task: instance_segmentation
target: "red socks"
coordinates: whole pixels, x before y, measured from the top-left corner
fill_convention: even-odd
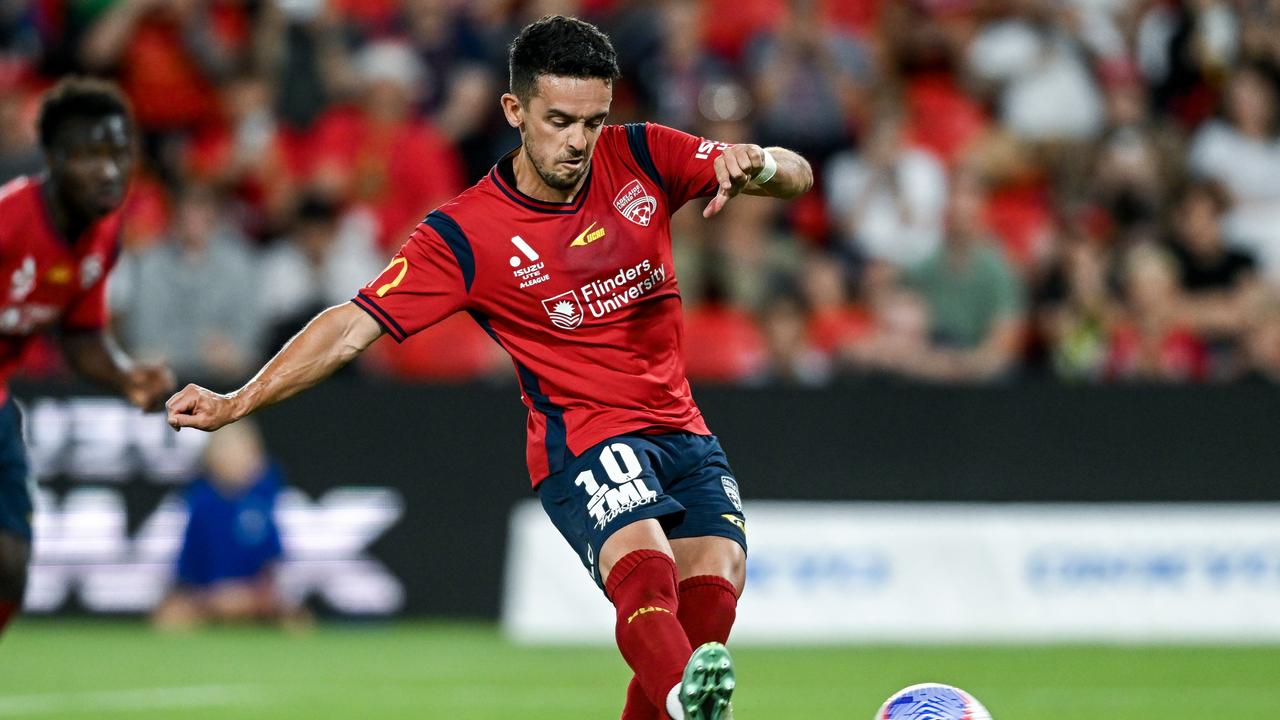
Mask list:
[[[621,558],[611,570],[605,588],[617,611],[616,640],[623,657],[636,674],[636,679],[645,699],[655,708],[665,708],[668,693],[682,678],[684,667],[692,653],[688,638],[677,617],[677,570],[674,561],[664,553],[654,550],[636,550]]]
[[[0,635],[3,634],[5,628],[9,622],[18,612],[20,608],[19,604],[14,603],[7,601],[0,601]]]
[[[678,618],[693,648],[708,642],[727,643],[736,616],[737,592],[733,584],[726,579],[715,575],[693,576],[679,583],[679,595]]]
[[[726,643],[736,616],[737,593],[735,587],[726,579],[712,574],[688,578],[678,584],[679,600],[677,615],[692,649],[711,641]],[[633,677],[627,691],[626,703],[621,720],[665,720],[665,703],[654,704],[646,697],[638,677]]]

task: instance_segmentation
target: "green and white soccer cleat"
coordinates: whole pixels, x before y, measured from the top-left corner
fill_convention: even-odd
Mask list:
[[[696,649],[687,664],[679,690],[679,699],[683,709],[685,720],[732,720],[731,697],[736,684],[731,656],[723,644],[711,641]]]

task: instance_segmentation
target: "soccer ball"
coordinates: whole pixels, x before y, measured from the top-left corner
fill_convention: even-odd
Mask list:
[[[885,702],[875,716],[874,720],[991,720],[991,715],[980,702],[964,690],[944,684],[926,683],[910,686],[896,693]]]

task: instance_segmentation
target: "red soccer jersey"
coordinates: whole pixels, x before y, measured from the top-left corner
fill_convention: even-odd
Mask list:
[[[90,331],[103,329],[107,322],[105,297],[107,276],[118,255],[121,225],[120,212],[112,213],[96,222],[72,245],[55,230],[39,179],[23,177],[12,181],[0,188],[0,402],[8,397],[8,380],[19,365],[26,349],[38,333],[55,325],[67,331]]]
[[[381,275],[360,291],[353,300],[398,341],[464,309],[512,356],[529,414],[527,460],[533,485],[563,468],[568,458],[609,437],[628,432],[682,431],[709,433],[686,380],[682,344],[682,307],[672,261],[670,215],[692,198],[714,194],[717,187],[712,161],[726,147],[654,123],[604,127],[595,147],[586,181],[571,204],[536,200],[516,190],[510,155],[474,186],[426,217]]]

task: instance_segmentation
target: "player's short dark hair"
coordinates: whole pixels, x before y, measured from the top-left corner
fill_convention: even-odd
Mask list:
[[[548,15],[526,26],[509,46],[510,92],[525,101],[536,93],[536,81],[540,75],[553,75],[576,78],[601,78],[611,83],[621,76],[616,53],[608,37],[595,26],[579,19],[558,15]]]
[[[122,116],[127,124],[132,125],[132,118],[128,102],[114,85],[97,79],[73,76],[62,80],[44,94],[40,107],[38,123],[40,144],[46,149],[52,149],[61,128],[69,121],[75,119],[86,119],[93,121],[114,116]]]

